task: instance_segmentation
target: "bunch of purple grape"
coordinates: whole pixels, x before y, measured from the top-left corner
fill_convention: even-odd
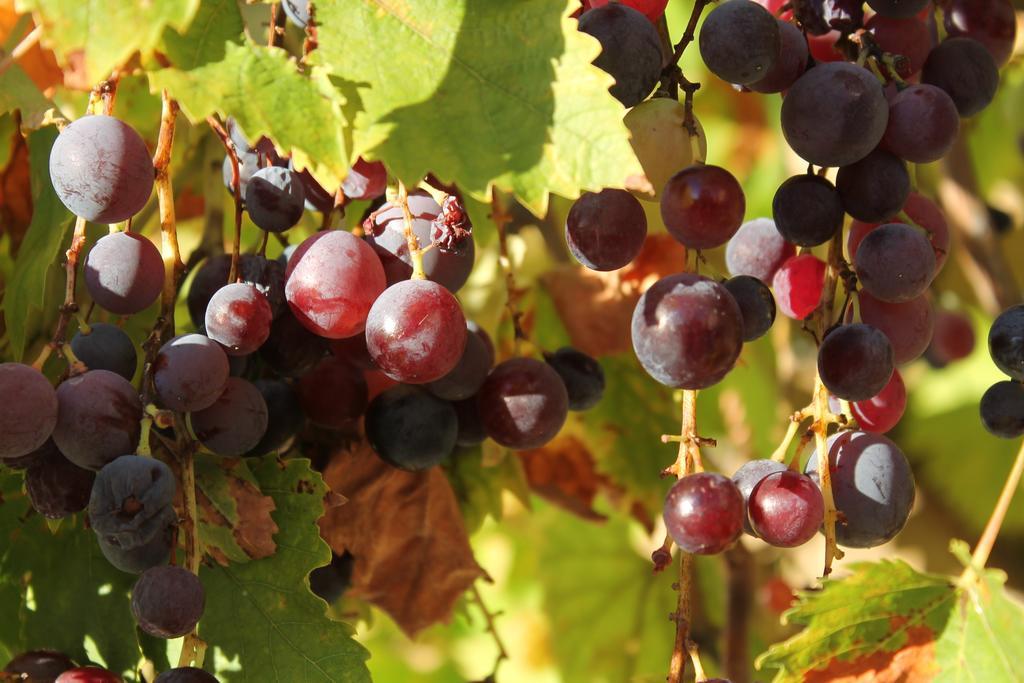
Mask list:
[[[50,650],[31,650],[15,656],[0,672],[0,679],[33,683],[122,683],[121,677],[105,668],[92,664],[79,667],[73,660],[63,653]],[[152,683],[217,683],[217,678],[201,669],[193,667],[176,667],[163,672],[154,679]]]

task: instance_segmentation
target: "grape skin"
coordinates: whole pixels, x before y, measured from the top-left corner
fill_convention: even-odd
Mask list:
[[[151,193],[155,175],[154,168],[144,141],[135,130],[125,123],[113,117],[101,115],[91,115],[79,119],[66,126],[54,143],[50,153],[49,166],[50,177],[55,191],[62,202],[75,215],[97,223],[116,223],[126,220],[143,208]]]
[[[900,365],[914,361],[925,352],[932,338],[934,326],[934,311],[926,294],[904,302],[892,303],[881,301],[863,289],[858,294],[861,320],[883,332],[892,344],[895,364]]]
[[[710,71],[723,80],[740,85],[749,85],[765,77],[771,70],[779,56],[781,44],[780,32],[777,20],[766,10],[756,3],[749,0],[729,0],[716,6],[706,18],[700,32],[698,41],[701,56]]]
[[[32,506],[38,512],[48,519],[59,519],[83,510],[87,507],[96,473],[79,467],[64,457],[53,442],[49,441],[44,447],[41,459],[26,470],[25,477],[25,488]]]
[[[153,458],[144,458],[133,455],[124,455],[104,466],[97,475],[91,492],[88,510],[91,527],[100,540],[122,550],[130,550],[146,546],[177,522],[177,515],[172,506],[176,485],[174,475],[166,464]]]
[[[883,221],[896,215],[904,204],[910,193],[911,187],[909,174],[904,163],[893,154],[882,150],[875,150],[859,161],[839,169],[836,185],[846,213],[859,220],[867,222]]]
[[[299,380],[297,390],[300,405],[311,421],[321,426],[332,429],[342,429],[365,413],[369,401],[367,384],[362,372],[343,360],[335,357],[328,357],[321,360],[313,370]]]
[[[970,38],[948,38],[931,51],[922,71],[921,79],[923,83],[939,87],[947,93],[953,101],[961,117],[971,117],[984,109],[993,101],[999,82],[998,68],[984,45]]]
[[[728,270],[732,276],[748,275],[767,283],[772,282],[775,274],[786,260],[795,255],[795,247],[781,235],[772,219],[766,218],[758,218],[743,224],[727,244],[725,257]]]
[[[937,275],[944,265],[949,252],[950,238],[948,225],[942,212],[934,202],[920,194],[912,191],[902,209],[913,222],[927,231],[935,256],[935,274]],[[853,220],[847,238],[847,250],[851,261],[855,260],[859,245],[868,234],[882,225]]]
[[[217,679],[212,675],[201,669],[193,667],[178,667],[162,672],[152,683],[218,683]]]
[[[251,175],[245,189],[245,207],[253,223],[265,231],[278,233],[286,231],[295,225],[301,217],[305,206],[305,196],[303,184],[296,173],[286,168],[272,167],[262,167]]]
[[[239,256],[237,280],[256,288],[266,298],[275,319],[285,309],[285,266],[276,260],[269,260],[257,254],[243,254]],[[187,297],[187,304],[191,320],[196,327],[201,330],[205,328],[205,316],[210,301],[217,292],[228,283],[231,263],[231,255],[221,254],[205,260],[198,269],[190,285]]]
[[[822,383],[837,397],[850,401],[860,401],[869,399],[879,393],[889,381],[895,368],[892,346],[885,335],[874,327],[861,323],[841,325],[826,336],[819,349],[817,365]]]
[[[478,394],[479,413],[486,433],[499,444],[517,450],[539,448],[555,437],[564,424],[568,414],[568,393],[564,383],[555,370],[545,363],[531,358],[514,358],[501,363],[492,371]]]
[[[370,403],[365,419],[366,433],[372,447],[383,460],[394,467],[410,471],[422,471],[437,465],[452,452],[455,446],[458,428],[455,410],[450,404],[418,387],[410,386],[398,386],[384,392]]]
[[[778,232],[787,242],[800,246],[813,247],[827,242],[842,228],[845,217],[845,212],[839,190],[826,178],[811,174],[802,174],[788,179],[779,187],[773,199],[773,215]]]
[[[279,380],[263,379],[252,382],[261,393],[267,407],[268,417],[267,428],[259,443],[246,453],[246,457],[257,457],[280,451],[297,434],[304,424],[306,417],[295,392],[289,384]]]
[[[824,287],[826,264],[811,253],[806,253],[791,258],[784,262],[775,274],[772,285],[779,310],[788,317],[797,320],[806,320],[818,306]]]
[[[932,281],[935,271],[935,258],[931,243],[921,231],[903,224],[895,223],[881,226],[868,234],[860,243],[854,261],[856,272],[864,290],[881,300],[896,303],[908,301],[924,293]]]
[[[605,388],[605,377],[602,367],[596,359],[572,347],[563,347],[552,353],[544,353],[545,360],[558,374],[566,386],[569,409],[573,411],[585,411],[595,406],[602,398]]]
[[[119,570],[127,573],[140,574],[148,569],[166,564],[169,560],[172,549],[174,537],[172,524],[168,524],[165,528],[159,530],[153,538],[141,544],[126,549],[117,544],[116,540],[108,542],[102,535],[98,539],[98,545],[105,559],[113,566]]]
[[[743,529],[748,535],[756,536],[749,519],[747,508],[750,495],[756,485],[763,479],[770,474],[787,470],[786,465],[777,461],[765,459],[759,459],[746,462],[732,475],[732,480],[740,492],[743,500]]]
[[[703,555],[717,554],[725,550],[740,537],[743,526],[743,498],[737,486],[729,479],[719,474],[704,472],[686,476],[675,483],[666,497],[663,514],[668,533],[679,548],[685,552]]]
[[[709,165],[697,164],[680,171],[671,178],[666,185],[660,201],[661,216],[668,231],[678,241],[691,249],[708,249],[723,245],[733,237],[742,224],[746,205],[743,190],[733,175],[721,167]]]
[[[998,66],[1006,65],[1012,55],[1016,37],[1017,22],[1013,4],[1008,0],[953,0],[944,11],[944,26],[950,36],[972,38],[982,43],[990,53]]]
[[[464,351],[456,366],[448,373],[436,381],[428,383],[425,388],[437,397],[450,401],[459,401],[475,395],[485,380],[494,363],[494,356],[480,335],[473,333],[468,333]]]
[[[374,361],[384,374],[400,382],[421,384],[438,380],[455,368],[462,356],[466,343],[466,321],[459,303],[451,293],[439,284],[426,280],[408,280],[396,284],[386,290],[374,303],[367,318],[366,329],[367,347]]]
[[[1024,386],[1018,382],[1008,381],[1000,381],[991,386],[981,398],[979,409],[983,425],[992,434],[998,437],[1008,439],[1014,439],[1024,434]]]
[[[898,75],[904,79],[909,78],[920,72],[933,46],[931,34],[924,22],[917,17],[899,18],[887,17],[877,13],[864,25],[883,51],[906,57],[906,64],[901,68],[897,68]]]
[[[883,146],[901,158],[914,163],[929,163],[941,159],[952,147],[959,132],[960,121],[956,106],[950,97],[942,89],[926,84],[915,84],[896,94],[890,102],[889,121],[883,141]]]
[[[73,355],[91,370],[106,370],[116,373],[130,382],[134,376],[138,361],[135,346],[130,337],[121,329],[108,323],[94,323],[88,326],[88,331],[79,330],[71,340],[70,344]]]
[[[52,681],[65,671],[75,668],[75,663],[65,654],[51,650],[32,650],[17,655],[7,663],[3,670],[4,674],[16,674],[14,680],[26,683],[33,683],[45,681]]]
[[[775,62],[760,79],[747,85],[750,90],[761,93],[778,93],[787,90],[805,72],[809,58],[809,51],[806,40],[802,32],[792,22],[776,19],[780,36],[780,50]]]
[[[265,434],[268,423],[268,409],[260,391],[251,383],[243,379],[229,376],[222,394],[210,407],[189,414],[189,424],[197,439],[211,452],[224,456],[240,456],[256,446]]]
[[[575,258],[589,269],[599,271],[612,271],[626,266],[639,254],[647,234],[647,220],[643,208],[637,199],[624,190],[605,189],[598,193],[584,192],[570,209],[565,226],[565,237],[569,248]]]
[[[148,634],[158,638],[169,639],[181,637],[191,632],[199,621],[205,608],[205,594],[202,584],[196,575],[181,567],[173,566],[162,566],[146,570],[135,583],[131,592],[131,612],[139,627]]]
[[[331,339],[339,339],[363,332],[371,305],[386,288],[385,272],[371,246],[347,232],[335,230],[317,233],[303,242],[290,259],[287,268],[286,297],[294,315],[305,327],[317,335]]]
[[[756,535],[772,546],[790,548],[802,545],[811,539],[822,525],[824,514],[824,504],[821,491],[809,476],[788,470],[770,474],[757,483],[751,492],[747,509],[751,525]]]
[[[122,679],[115,674],[107,670],[97,666],[86,666],[67,670],[57,677],[54,683],[121,683]]]
[[[121,376],[107,370],[93,370],[66,380],[57,389],[58,419],[53,435],[54,442],[67,459],[82,468],[98,471],[109,462],[123,455],[134,452],[139,443],[143,413],[142,403],[135,388]]]
[[[593,63],[615,79],[615,83],[610,89],[611,94],[627,108],[637,105],[649,95],[660,78],[663,58],[660,41],[657,31],[649,20],[633,8],[615,3],[589,10],[580,17],[578,26],[579,30],[596,38],[601,45],[601,51]]]
[[[178,412],[194,412],[211,406],[222,393],[229,375],[229,365],[227,356],[219,344],[200,334],[188,334],[174,338],[161,347],[155,362],[153,378],[156,396],[163,407]]]
[[[155,302],[162,292],[164,276],[163,261],[158,249],[149,239],[134,233],[119,233],[107,234],[96,242],[86,257],[83,274],[87,290],[96,304],[113,313],[120,315],[131,315],[141,312]]]
[[[0,413],[0,458],[7,459],[28,455],[42,446],[51,435],[58,419],[58,403],[56,392],[42,373],[30,366],[17,363],[1,363],[0,368],[0,395],[4,408]]]
[[[273,313],[266,297],[253,285],[244,283],[233,283],[221,287],[210,300],[205,315],[205,328],[208,336],[222,345],[227,354],[234,356],[245,356],[259,349],[269,336]]]
[[[736,301],[723,286],[699,275],[684,273],[663,278],[653,285],[639,300],[633,314],[631,329],[633,348],[642,366],[657,381],[674,388],[703,389],[720,381],[734,365],[742,347],[743,320]]]
[[[1024,305],[1017,305],[1007,309],[996,318],[990,330],[988,338],[988,345],[990,354],[997,367],[1013,379],[1019,381],[1024,381]]]
[[[889,431],[897,425],[902,417],[906,408],[907,396],[904,383],[898,370],[894,370],[892,377],[886,387],[871,399],[853,402],[850,406],[853,416],[862,430],[874,433],[884,433]]]
[[[776,315],[776,307],[774,299],[768,287],[761,281],[749,276],[737,276],[723,283],[725,287],[735,299],[740,310],[743,323],[743,341],[748,342],[756,340],[765,334],[773,325]]]

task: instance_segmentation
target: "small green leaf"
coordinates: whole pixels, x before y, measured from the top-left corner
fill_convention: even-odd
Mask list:
[[[54,106],[39,90],[34,83],[18,64],[13,64],[0,74],[0,113],[4,114],[15,111],[21,111],[21,126],[26,129],[35,129],[41,125],[45,112]],[[4,126],[5,135],[8,127]]]
[[[163,46],[167,56],[175,67],[182,70],[189,70],[208,63],[222,60],[225,55],[226,42],[241,43],[243,39],[244,23],[238,7],[237,0],[204,0],[184,34],[169,27],[163,33]]]

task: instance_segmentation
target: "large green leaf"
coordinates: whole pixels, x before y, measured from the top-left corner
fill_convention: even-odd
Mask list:
[[[309,469],[309,460],[293,459],[283,465],[273,455],[250,464],[263,492],[273,497],[276,507],[274,518],[281,530],[277,537],[278,550],[272,557],[227,567],[204,567],[201,574],[207,595],[206,613],[200,625],[200,636],[210,643],[221,680],[231,683],[237,681],[312,682],[349,683],[370,681],[365,662],[369,654],[353,640],[351,627],[326,617],[326,604],[308,590],[307,574],[314,568],[328,564],[331,556],[328,546],[319,536],[316,520],[322,515],[326,486],[319,474]]]
[[[20,12],[32,11],[38,25],[43,27],[42,43],[66,60],[73,51],[84,50],[86,72],[91,83],[108,77],[111,71],[125,63],[136,51],[146,56],[158,45],[166,27],[171,26],[184,31],[200,6],[201,0],[147,0],[143,2],[112,0],[17,0],[17,7]]]
[[[384,160],[390,170],[408,182],[417,182],[429,170],[479,199],[487,199],[492,185],[513,192],[538,215],[543,215],[549,191],[572,199],[581,191],[620,186],[627,176],[640,171],[621,120],[624,109],[607,93],[613,79],[590,64],[600,51],[595,39],[578,32],[567,3],[538,0],[491,2],[484,0],[341,0],[318,7],[319,47],[311,58],[350,84],[346,93],[360,102],[355,131],[356,152]]]
[[[252,140],[264,135],[271,138],[278,148],[291,153],[300,168],[308,168],[327,187],[337,186],[347,173],[349,162],[346,134],[348,125],[342,111],[345,99],[321,69],[313,69],[308,75],[299,72],[296,63],[282,50],[226,42],[224,59],[189,70],[165,69],[150,73],[150,83],[153,91],[166,87],[192,122],[200,122],[212,113],[233,117]]]
[[[244,23],[236,0],[204,0],[184,34],[169,27],[164,32],[163,43],[166,54],[176,68],[184,70],[193,69],[206,63],[219,61],[224,58],[226,42],[239,43],[243,40]]]

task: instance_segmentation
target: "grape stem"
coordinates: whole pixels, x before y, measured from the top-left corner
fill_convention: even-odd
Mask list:
[[[789,449],[803,422],[812,416],[813,409],[813,405],[809,405],[804,408],[794,413],[789,417],[790,421],[785,435],[782,441],[772,454],[771,459],[780,462],[785,462]]]
[[[472,599],[479,607],[483,615],[486,625],[487,631],[491,634],[498,651],[497,656],[490,679],[494,679],[501,664],[505,660],[510,659],[507,650],[495,626],[495,619],[501,614],[491,612],[486,605],[479,590],[478,586],[474,583],[471,588]]]
[[[513,325],[513,354],[519,356],[520,342],[529,339],[522,327],[522,313],[518,308],[518,301],[522,294],[521,290],[517,288],[514,271],[508,248],[506,228],[513,218],[504,208],[499,200],[497,190],[492,190],[491,217],[496,226],[499,239],[499,262],[505,275],[506,293],[505,309]]]
[[[423,264],[423,251],[420,247],[419,241],[413,229],[414,221],[409,205],[407,188],[403,182],[399,181],[397,201],[402,211],[404,226],[404,233],[413,268],[412,279],[427,279]]]
[[[1024,442],[1022,442],[1011,470],[1007,477],[996,505],[989,519],[973,553],[971,560],[971,566],[965,571],[965,575],[972,570],[979,571],[986,565],[1012,500],[1024,473]]]
[[[0,76],[15,63],[14,62],[22,57],[33,47],[39,42],[42,34],[42,26],[36,26],[7,54],[0,60]]]
[[[238,272],[238,265],[241,237],[242,213],[242,201],[240,185],[240,172],[238,152],[232,139],[218,119],[214,115],[207,118],[207,123],[219,138],[231,162],[231,190],[234,202],[234,231],[231,261],[229,272],[228,283],[235,282]]]

